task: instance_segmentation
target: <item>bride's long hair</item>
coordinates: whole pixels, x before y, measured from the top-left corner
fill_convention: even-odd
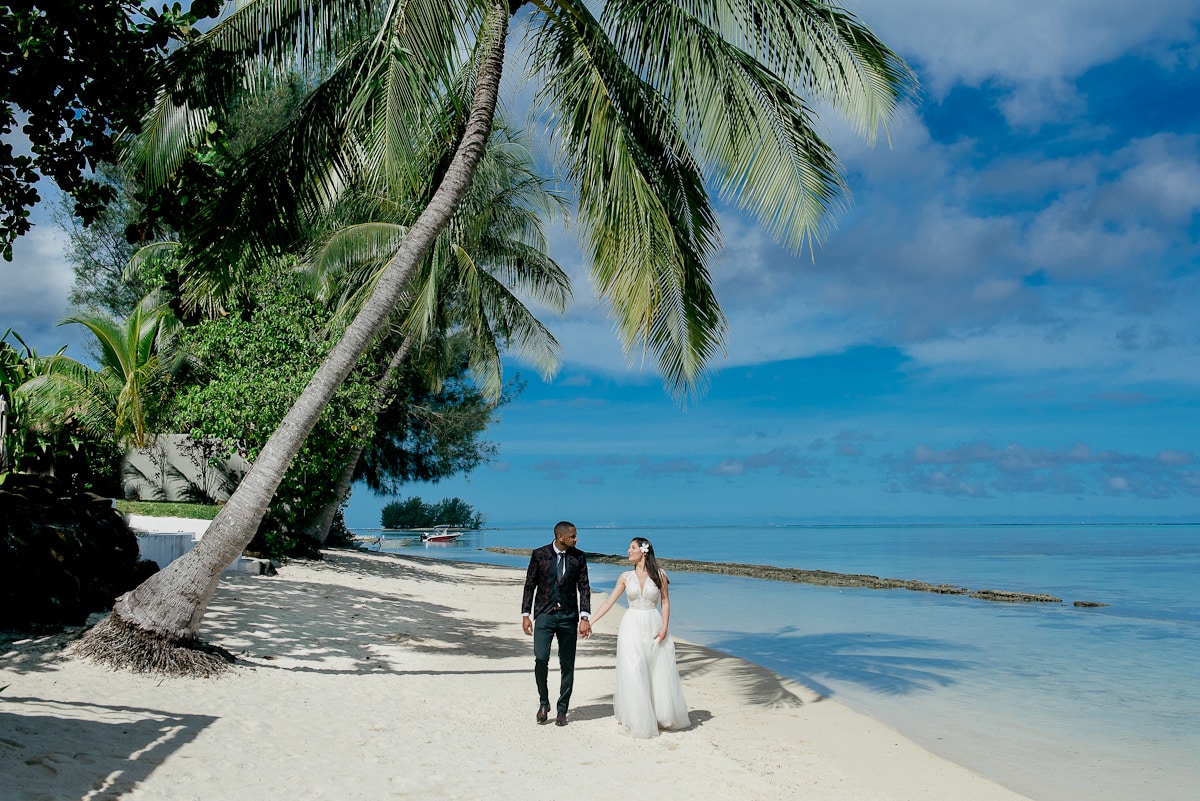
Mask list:
[[[651,579],[661,592],[663,580],[661,571],[658,567],[654,552],[653,546],[648,539],[641,537],[636,537],[632,540],[643,550],[644,556],[644,565]]]

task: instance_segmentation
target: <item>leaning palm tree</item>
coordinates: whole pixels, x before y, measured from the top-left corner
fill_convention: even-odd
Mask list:
[[[24,383],[17,392],[38,417],[60,427],[72,422],[85,432],[100,439],[110,440],[123,447],[142,448],[150,445],[156,435],[149,423],[155,400],[176,363],[169,353],[171,315],[150,296],[139,303],[125,320],[117,320],[102,312],[81,312],[62,319],[61,324],[81,324],[91,332],[97,344],[99,369],[94,369],[60,353],[46,360],[37,376]]]
[[[355,0],[263,0],[249,5],[180,61],[212,68],[207,80],[188,83],[215,91],[241,80],[227,65],[270,58],[283,62],[308,53],[338,58],[310,105],[312,126],[297,128],[286,169],[264,185],[246,171],[247,196],[263,206],[255,221],[275,219],[269,209],[284,195],[312,190],[313,205],[325,204],[377,150],[352,146],[371,131],[417,136],[433,130],[429,111],[470,64],[471,103],[452,158],[372,293],[196,549],[117,601],[113,614],[90,635],[87,652],[126,665],[157,665],[170,644],[193,644],[221,572],[250,540],[284,472],[332,395],[390,317],[412,277],[465,196],[487,145],[498,95],[511,16],[525,19],[530,65],[564,170],[577,196],[581,238],[597,290],[609,301],[624,347],[652,350],[668,387],[683,397],[702,386],[704,366],[723,346],[725,323],[711,285],[708,269],[719,249],[719,233],[707,186],[757,216],[782,242],[796,249],[819,239],[846,189],[836,157],[815,131],[814,104],[822,103],[847,116],[869,140],[912,95],[916,82],[906,65],[851,14],[819,0],[428,0],[383,4]],[[225,216],[211,228],[213,258],[223,258],[234,217]],[[200,128],[202,112],[171,106],[192,131]],[[371,86],[385,88],[381,104],[369,101]]]

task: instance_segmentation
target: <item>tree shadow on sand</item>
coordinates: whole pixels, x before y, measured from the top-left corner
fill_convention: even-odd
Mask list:
[[[694,644],[676,642],[676,658],[682,679],[717,674],[738,695],[739,705],[771,708],[798,707],[806,703],[777,673],[763,666],[734,657],[720,650]]]
[[[64,650],[77,640],[85,629],[81,627],[68,627],[59,632],[37,635],[13,632],[0,632],[0,669],[16,674],[44,672],[54,670],[55,666],[67,659]],[[5,699],[0,695],[0,701]]]
[[[6,799],[65,799],[116,798],[131,792],[174,753],[188,744],[217,719],[206,715],[168,713],[160,710],[5,695],[0,697],[0,776],[6,789],[0,795]]]
[[[528,649],[521,641],[498,635],[494,624],[457,617],[453,608],[423,601],[403,593],[380,593],[291,582],[285,578],[274,578],[270,587],[264,587],[259,579],[231,581],[211,606],[201,632],[204,640],[230,650],[242,661],[260,665],[277,660],[289,659],[288,669],[334,674],[394,672],[400,667],[386,657],[388,646],[398,646],[423,652],[496,658],[524,655]]]
[[[715,648],[740,654],[762,665],[793,677],[799,682],[826,697],[837,694],[830,683],[854,684],[877,693],[893,696],[906,695],[955,684],[955,675],[970,669],[973,663],[964,653],[961,645],[938,639],[901,636],[884,633],[830,633],[798,636],[791,626],[772,633],[728,636],[713,643]]]
[[[514,581],[480,573],[480,563],[384,552],[382,560],[379,554],[372,554],[370,559],[357,558],[357,552],[350,550],[331,550],[325,552],[325,557],[321,563],[324,569],[335,574],[352,577],[394,579],[417,579],[428,582],[446,584],[457,584],[468,580],[480,586],[513,586]],[[427,565],[435,565],[447,571],[448,576],[426,569]]]
[[[321,569],[335,577],[335,583],[313,583],[288,577],[286,568],[276,578],[242,577],[225,579],[205,618],[201,633],[204,640],[233,652],[243,664],[331,674],[365,673],[438,674],[457,671],[415,667],[403,661],[403,652],[479,658],[480,669],[460,672],[483,673],[514,673],[529,670],[508,669],[492,660],[531,656],[531,647],[512,614],[501,621],[463,617],[461,610],[422,599],[421,585],[444,584],[500,585],[514,587],[519,600],[520,582],[491,576],[474,564],[437,562],[438,570],[429,570],[404,558],[362,559],[350,552],[328,556]],[[389,590],[356,588],[355,579],[386,578]]]

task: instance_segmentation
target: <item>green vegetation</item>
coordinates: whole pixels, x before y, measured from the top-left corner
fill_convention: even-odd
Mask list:
[[[209,520],[214,519],[221,509],[219,505],[171,502],[116,500],[116,509],[124,515],[139,515],[155,517],[177,517],[190,519]]]
[[[81,312],[63,319],[63,323],[77,323],[87,328],[97,342],[99,369],[93,369],[60,353],[44,360],[38,373],[20,387],[17,394],[28,403],[33,413],[55,430],[74,424],[94,440],[111,440],[116,446],[142,448],[151,444],[156,430],[153,419],[173,366],[165,355],[170,346],[169,333],[175,321],[167,309],[149,297],[140,302],[126,320],[117,320],[102,312]]]
[[[61,352],[53,357],[41,357],[10,329],[0,335],[0,414],[4,423],[0,438],[0,486],[14,473],[29,472],[53,473],[67,492],[76,493],[87,491],[110,496],[118,492],[117,467],[119,452],[110,439],[90,437],[74,420],[59,426],[48,425],[19,391],[21,387],[45,374],[52,359],[61,357]]]
[[[246,282],[243,298],[229,305],[229,314],[200,322],[181,333],[181,343],[191,357],[174,390],[165,428],[192,436],[193,440],[225,442],[225,453],[237,453],[252,463],[259,458],[263,446],[303,388],[329,347],[324,331],[331,313],[304,290],[301,276],[285,260],[277,260]],[[372,404],[375,383],[360,370],[343,383],[278,488],[251,550],[278,559],[298,546],[309,524],[326,502],[331,485],[341,469],[344,454],[373,435]]]
[[[154,289],[121,327],[104,312],[77,313],[66,321],[86,324],[101,344],[101,355],[130,353],[96,374],[64,358],[59,366],[71,368],[69,389],[108,377],[148,356],[173,368],[160,393],[147,401],[137,439],[146,442],[147,430],[185,432],[212,466],[235,454],[252,463],[324,357],[358,282],[371,283],[371,251],[355,244],[353,220],[379,216],[378,206],[350,203],[325,221],[333,231],[312,270],[298,270],[315,228],[296,241],[279,243],[283,252],[252,268],[244,266],[233,282],[205,297],[183,295],[190,239],[150,246],[137,253],[123,277]],[[449,331],[456,318],[444,308],[422,309],[428,332],[385,336],[343,384],[281,482],[248,550],[277,558],[325,541],[355,477],[381,493],[411,480],[432,480],[470,470],[491,458],[496,448],[480,438],[497,410],[521,385],[515,379],[490,396],[477,387],[480,374],[499,387],[499,354],[492,331],[523,331],[523,341],[538,341],[534,362],[552,363],[556,344],[541,325],[506,308],[507,296],[493,301],[501,282],[490,279],[472,294],[498,305],[504,314],[483,324],[482,346]],[[543,254],[544,243],[529,207],[547,205],[532,194],[547,192],[529,165],[528,152],[508,138],[493,180],[480,182],[481,223],[465,223],[452,251],[448,245],[429,281],[463,283],[465,264],[477,269],[498,263],[527,262],[555,288],[549,295],[530,283],[526,291],[552,308],[562,308],[569,279]],[[300,101],[293,80],[280,93],[265,98],[265,114],[240,106],[230,115],[228,129],[214,133],[220,144],[205,155],[209,178],[219,177],[222,163],[274,129]],[[39,382],[44,418],[60,426],[79,410],[100,407],[95,434],[114,433],[118,401],[140,400],[139,393],[127,391],[90,392],[81,403],[46,379]],[[129,229],[143,235],[166,222],[188,228],[173,185],[148,194],[129,175],[109,172],[124,202],[111,210],[125,220],[132,212],[129,197],[151,198],[154,205]],[[119,307],[125,298],[111,287],[112,259],[88,258],[89,248],[109,242],[111,231],[106,228],[98,238],[80,237],[72,253],[80,295],[106,308]],[[139,337],[138,319],[153,302],[156,319],[173,322],[170,336]],[[523,217],[503,216],[507,208],[520,208]],[[199,486],[188,490],[198,501],[206,496]],[[450,293],[426,292],[423,297],[447,299]],[[405,357],[384,366],[392,350]],[[123,347],[117,334],[140,347]],[[388,210],[411,203],[382,204]],[[481,348],[492,360],[476,358]]]
[[[0,134],[6,144],[0,149],[0,252],[7,261],[12,259],[12,242],[31,228],[29,209],[41,199],[35,186],[40,175],[51,178],[76,201],[76,213],[89,223],[113,196],[112,189],[90,177],[95,165],[116,160],[112,131],[139,129],[145,105],[154,98],[170,47],[193,36],[197,20],[216,15],[221,5],[217,0],[194,0],[185,14],[177,3],[171,7],[138,0],[106,0],[84,3],[71,0],[7,2],[0,17],[0,72],[6,75],[0,108]],[[21,129],[29,136],[32,156],[8,144],[10,131],[25,117]]]
[[[391,529],[425,529],[440,525],[447,525],[460,528],[478,529],[482,527],[484,520],[483,516],[460,498],[448,498],[434,504],[428,503],[416,496],[403,500],[396,500],[386,505],[381,511],[381,527]]]

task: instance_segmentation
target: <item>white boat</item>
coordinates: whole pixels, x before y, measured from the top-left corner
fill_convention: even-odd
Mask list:
[[[465,532],[461,530],[456,531],[447,525],[437,525],[430,531],[422,532],[421,539],[424,542],[452,542],[464,534]]]

